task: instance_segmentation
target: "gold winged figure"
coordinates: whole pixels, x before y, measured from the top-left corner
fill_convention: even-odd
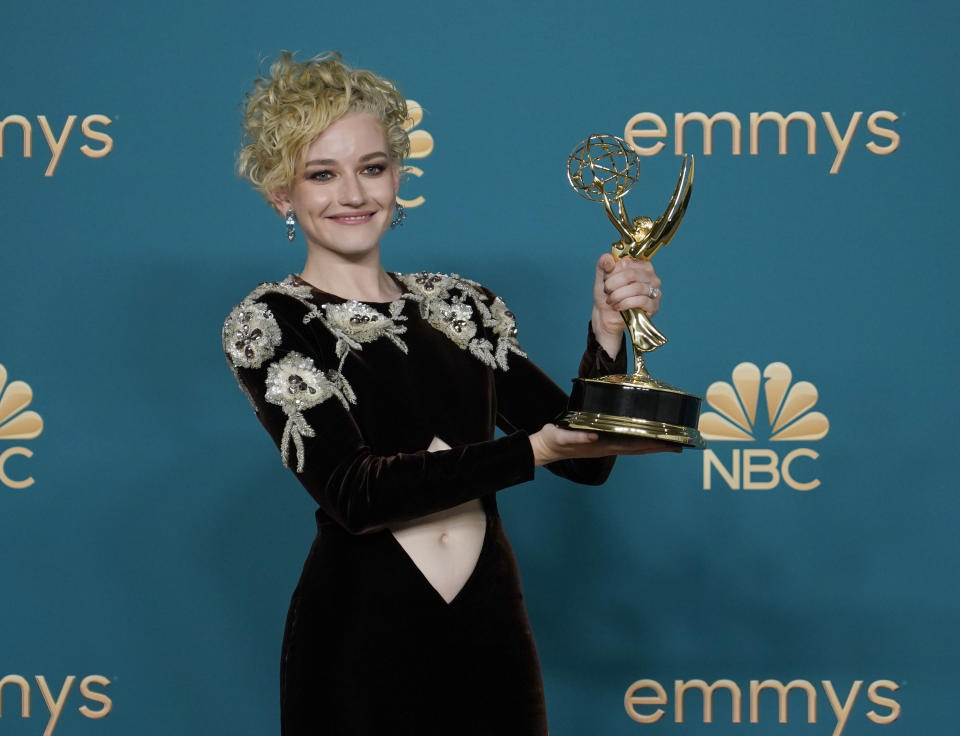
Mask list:
[[[601,189],[602,199],[607,216],[622,235],[620,240],[612,244],[611,251],[615,259],[627,257],[649,260],[657,250],[670,242],[679,227],[691,195],[694,176],[694,161],[692,156],[684,155],[681,171],[676,188],[664,212],[656,221],[644,216],[629,218],[621,195],[615,198],[616,213],[611,204],[611,198]],[[634,375],[646,376],[643,353],[656,349],[666,343],[667,339],[653,324],[647,315],[640,309],[624,310],[622,315],[627,326],[634,352]]]

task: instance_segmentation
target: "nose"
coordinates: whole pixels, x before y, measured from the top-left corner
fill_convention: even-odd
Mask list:
[[[362,205],[365,201],[365,196],[362,179],[356,174],[345,174],[341,180],[341,185],[339,193],[339,200],[342,205],[356,207]]]

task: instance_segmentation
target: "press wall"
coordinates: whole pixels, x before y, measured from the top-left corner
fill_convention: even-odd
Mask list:
[[[958,7],[948,2],[845,2],[531,3],[151,3],[106,1],[95,4],[6,5],[0,14],[0,386],[0,735],[277,734],[279,646],[288,601],[314,533],[312,501],[285,468],[224,364],[219,333],[224,316],[255,284],[301,270],[304,246],[285,242],[282,222],[234,172],[243,96],[261,66],[283,48],[309,55],[338,48],[348,62],[393,77],[424,112],[413,125],[417,156],[399,195],[410,203],[407,225],[384,238],[383,259],[389,270],[457,272],[493,288],[518,316],[520,344],[559,384],[568,386],[583,346],[595,261],[617,235],[599,207],[574,195],[564,177],[567,154],[592,132],[626,136],[642,153],[642,178],[626,200],[631,214],[660,215],[673,189],[684,151],[696,155],[695,191],[676,239],[653,259],[665,292],[656,324],[671,340],[647,360],[653,374],[705,398],[711,440],[707,451],[620,460],[603,488],[578,487],[540,471],[535,481],[499,494],[542,661],[552,734],[953,734],[958,647],[956,447],[956,248]],[[783,706],[767,680],[794,684]],[[464,720],[484,702],[464,691]]]

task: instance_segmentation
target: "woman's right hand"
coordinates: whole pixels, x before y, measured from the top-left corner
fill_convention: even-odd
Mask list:
[[[663,452],[681,452],[683,446],[659,440],[575,430],[562,429],[553,424],[545,424],[542,429],[530,435],[529,438],[533,451],[535,463],[537,467],[559,460],[581,458],[594,458],[615,455],[636,455]]]

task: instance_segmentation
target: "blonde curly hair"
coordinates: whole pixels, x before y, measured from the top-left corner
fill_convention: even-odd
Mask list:
[[[269,74],[256,80],[252,91],[246,96],[244,121],[245,143],[238,156],[237,169],[272,205],[274,194],[287,188],[293,182],[298,164],[307,147],[329,126],[347,114],[359,112],[373,115],[383,125],[392,159],[399,168],[409,151],[410,143],[403,125],[408,116],[406,101],[393,83],[369,71],[353,69],[343,63],[340,53],[334,52],[314,57],[303,62],[296,61],[290,52],[284,51],[270,67]]]

